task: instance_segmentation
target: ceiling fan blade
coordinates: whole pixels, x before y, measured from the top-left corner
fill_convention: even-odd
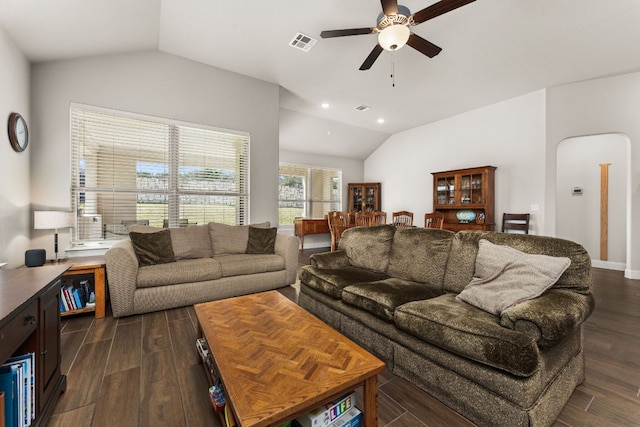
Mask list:
[[[465,5],[475,1],[476,0],[442,0],[432,5],[413,14],[413,20],[415,24],[419,24],[426,21],[434,18],[458,8]]]
[[[398,13],[398,5],[397,0],[381,0],[382,10],[383,8],[383,13],[388,16],[389,15],[393,15]]]
[[[347,36],[357,35],[370,34],[374,32],[374,28],[357,28],[353,29],[331,30],[323,31],[319,34],[323,38],[329,38]]]
[[[407,45],[408,45],[422,53],[427,56],[431,58],[439,54],[442,49],[438,46],[417,35],[412,33],[407,41]]]
[[[366,70],[370,69],[373,64],[379,56],[383,50],[383,48],[378,44],[376,44],[376,45],[373,49],[360,67],[359,70]]]

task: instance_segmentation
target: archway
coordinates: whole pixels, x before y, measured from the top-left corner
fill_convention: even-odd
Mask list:
[[[626,135],[615,133],[566,138],[557,147],[556,194],[556,235],[582,244],[591,256],[593,266],[618,270],[624,270],[630,262],[630,206],[631,200],[630,187],[630,140]],[[608,168],[609,173],[608,210],[608,256],[606,260],[600,259],[600,192],[601,164],[611,164]]]

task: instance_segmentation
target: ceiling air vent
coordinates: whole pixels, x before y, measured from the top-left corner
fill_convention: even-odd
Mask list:
[[[372,108],[370,107],[365,105],[361,105],[354,108],[359,111],[366,111]]]
[[[289,45],[302,51],[307,52],[317,43],[317,40],[306,35],[301,33],[297,33],[295,37],[290,41]]]

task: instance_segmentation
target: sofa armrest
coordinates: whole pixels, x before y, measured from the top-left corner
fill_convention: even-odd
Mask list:
[[[278,233],[276,236],[275,249],[275,253],[283,257],[285,261],[286,277],[286,285],[294,284],[296,282],[298,266],[298,253],[299,241],[297,237]]]
[[[331,252],[316,253],[311,255],[309,259],[310,265],[320,268],[327,269],[335,269],[342,268],[350,266],[349,259],[346,254],[346,251],[342,250],[339,250]]]
[[[134,293],[137,287],[136,283],[139,264],[130,240],[122,240],[113,245],[105,254],[106,271],[109,287],[110,300],[114,317],[119,317],[133,313],[134,307]]]
[[[550,290],[541,296],[516,305],[508,309],[502,314],[500,322],[502,326],[536,336],[539,347],[546,348],[551,347],[580,327],[593,311],[595,304],[592,294],[583,294],[568,290],[561,290]]]

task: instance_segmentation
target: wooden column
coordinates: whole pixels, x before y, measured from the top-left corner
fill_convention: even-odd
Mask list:
[[[600,225],[600,260],[604,261],[608,260],[608,168],[611,163],[600,163],[601,173],[601,182]]]

